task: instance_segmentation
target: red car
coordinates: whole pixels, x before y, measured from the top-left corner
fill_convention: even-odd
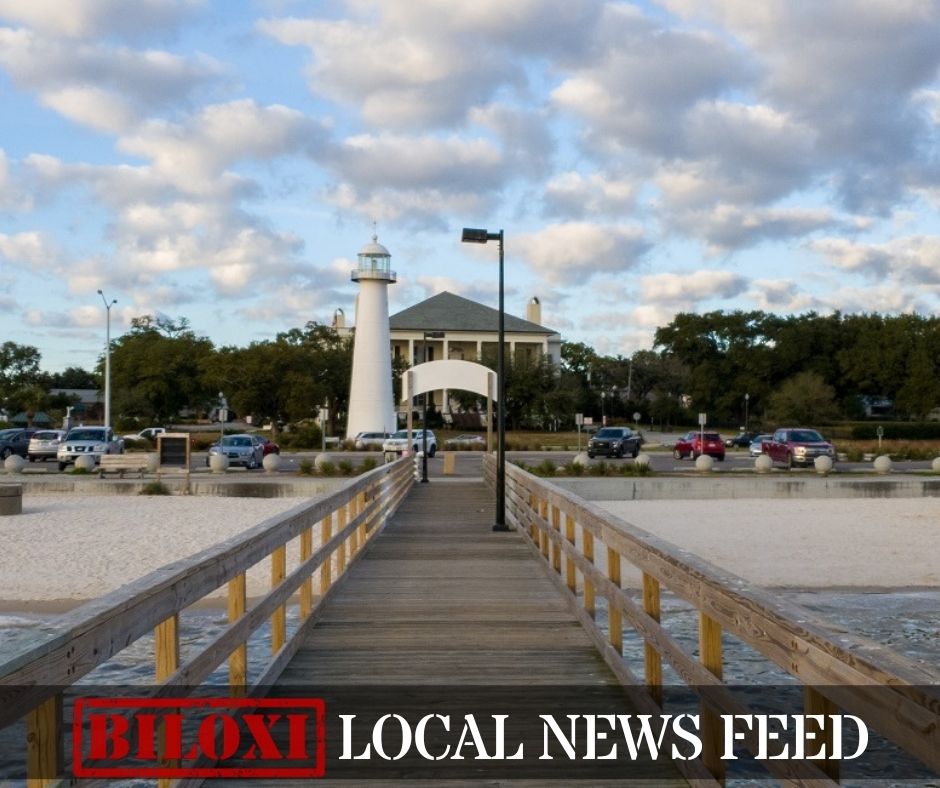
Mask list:
[[[678,460],[690,455],[694,459],[703,454],[709,455],[720,461],[725,461],[725,446],[720,434],[706,431],[703,436],[700,432],[693,431],[687,433],[675,443],[673,455]]]

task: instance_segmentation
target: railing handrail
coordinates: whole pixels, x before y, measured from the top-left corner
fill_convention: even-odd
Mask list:
[[[11,703],[0,703],[0,728],[23,715],[25,710],[16,708],[19,693],[28,686],[30,705],[56,693],[58,688],[72,684],[141,637],[153,631],[157,625],[217,590],[368,490],[378,485],[383,496],[387,486],[411,479],[409,462],[401,460],[375,469],[351,480],[339,489],[309,502],[302,503],[218,544],[154,570],[143,577],[61,616],[51,637],[22,651],[0,665],[0,699]],[[375,516],[380,507],[376,505],[359,513],[363,524]]]
[[[594,626],[593,593],[606,597],[620,624],[621,615],[634,624],[647,646],[675,664],[681,677],[710,685],[722,682],[680,648],[664,628],[621,589],[618,567],[616,581],[602,573],[593,563],[593,538],[643,573],[682,598],[729,633],[756,649],[773,663],[835,703],[864,718],[876,710],[890,713],[868,722],[905,749],[936,768],[939,761],[938,694],[929,689],[940,684],[940,674],[882,645],[858,635],[843,635],[830,632],[808,609],[787,601],[612,514],[570,492],[510,464],[507,469],[507,503],[511,517],[560,576],[562,555],[590,586],[591,609],[584,624]],[[562,513],[592,538],[589,555],[562,532],[560,522]],[[874,689],[883,687],[894,696],[889,708],[882,708],[884,697],[876,697]],[[484,457],[484,474],[492,484],[495,460]],[[624,664],[617,674],[633,681],[629,668]],[[904,742],[905,738],[919,735],[923,740]],[[532,496],[542,503],[536,507],[530,503]]]

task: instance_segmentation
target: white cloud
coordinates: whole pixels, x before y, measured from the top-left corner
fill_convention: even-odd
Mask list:
[[[616,176],[607,173],[597,172],[586,174],[576,171],[567,171],[552,178],[546,185],[545,200],[548,214],[575,217],[603,215],[622,215],[631,211],[634,205],[639,184],[636,179]]]
[[[531,269],[551,284],[570,284],[584,281],[599,272],[625,272],[633,268],[651,246],[640,227],[625,225],[604,225],[585,222],[569,222],[560,224],[549,225],[537,232],[524,234],[511,238],[507,245],[512,254],[524,259]]]
[[[746,278],[733,272],[717,270],[700,270],[683,273],[664,273],[645,276],[640,279],[640,300],[645,303],[677,305],[687,311],[692,311],[682,305],[695,305],[702,301],[719,298],[728,299],[739,295],[744,292],[748,284]]]
[[[77,38],[113,34],[124,35],[135,38],[175,30],[182,21],[203,4],[203,0],[135,0],[132,14],[124,0],[29,0],[0,0],[0,18],[24,24],[50,34]]]
[[[883,244],[871,244],[855,242],[842,238],[823,238],[809,244],[810,249],[826,258],[833,267],[845,271],[861,274],[877,282],[887,278],[921,287],[940,288],[940,236],[911,235],[894,238]],[[898,298],[892,295],[892,301],[897,302]]]
[[[18,265],[25,265],[35,269],[50,269],[54,266],[59,256],[53,245],[42,233],[35,231],[29,231],[12,235],[0,233],[0,258],[9,264]]]

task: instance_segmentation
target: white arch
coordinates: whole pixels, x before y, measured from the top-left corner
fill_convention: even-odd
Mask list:
[[[460,360],[440,360],[422,363],[405,371],[402,376],[402,402],[408,401],[413,397],[423,393],[446,388],[467,390],[497,401],[496,373],[487,367],[477,363]]]
[[[402,402],[407,402],[407,427],[409,436],[413,428],[413,410],[410,403],[413,397],[423,393],[443,389],[461,389],[473,392],[487,398],[487,451],[492,451],[492,418],[493,404],[497,396],[497,376],[494,371],[480,364],[461,360],[440,360],[419,364],[405,371],[402,375]]]

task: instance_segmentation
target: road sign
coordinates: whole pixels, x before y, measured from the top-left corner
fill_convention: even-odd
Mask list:
[[[705,426],[707,422],[707,414],[703,412],[698,414],[698,424],[701,426]]]
[[[593,425],[593,417],[587,416],[583,418],[583,425]]]
[[[638,422],[639,421],[641,417],[641,413],[639,412],[634,412],[633,414],[633,418],[634,422]]]
[[[575,416],[575,422],[576,426],[581,426],[584,422],[584,418],[583,413],[576,413]]]

